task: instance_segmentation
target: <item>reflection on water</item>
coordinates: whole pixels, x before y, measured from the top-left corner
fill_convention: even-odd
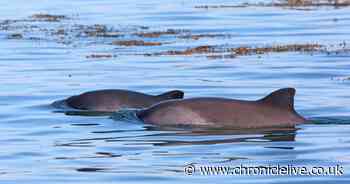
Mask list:
[[[0,79],[2,86],[0,93],[0,142],[3,147],[0,151],[0,182],[5,183],[104,183],[156,183],[178,183],[187,182],[216,183],[219,178],[222,183],[242,182],[259,183],[317,183],[321,181],[329,183],[348,183],[350,167],[350,137],[349,52],[348,48],[350,21],[349,7],[311,7],[308,11],[291,8],[266,6],[213,8],[196,8],[196,6],[210,5],[214,6],[240,4],[247,2],[258,3],[254,0],[233,2],[224,0],[215,2],[205,1],[126,1],[55,1],[14,0],[10,2],[0,2],[1,23],[5,20],[23,20],[12,24],[1,24],[1,28],[8,26],[20,26],[0,30]],[[270,91],[284,87],[295,87],[297,91],[295,105],[298,112],[310,119],[310,123],[287,129],[232,130],[179,127],[158,127],[144,124],[135,118],[133,109],[115,113],[106,113],[57,108],[50,105],[54,101],[87,91],[99,89],[127,89],[155,94],[171,89],[183,89],[187,97],[215,96],[251,100],[267,95]],[[238,165],[242,164],[263,165],[333,166],[339,164],[345,168],[345,175],[340,177],[323,176],[319,177],[285,176],[186,176],[182,171],[188,163]],[[314,52],[284,49],[294,44],[310,44],[326,46],[326,50]],[[31,16],[39,13],[43,15],[64,15],[67,19],[58,20],[47,16],[43,18],[51,20],[29,21]],[[210,45],[233,49],[239,56],[211,49]],[[270,46],[281,46],[284,52],[278,52]],[[160,52],[173,53],[166,55],[146,55]],[[197,52],[187,56],[189,50]]]

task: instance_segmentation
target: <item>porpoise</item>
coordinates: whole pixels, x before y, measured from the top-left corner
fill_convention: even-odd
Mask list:
[[[159,95],[151,95],[133,91],[117,89],[104,89],[106,90],[101,90],[86,92],[79,95],[73,96],[61,101],[54,102],[54,104],[58,104],[62,103],[67,106],[73,108],[83,110],[110,112],[116,111],[125,108],[134,108],[138,109],[141,108],[145,108],[158,103],[162,101],[174,99],[180,99],[184,97],[184,92],[177,90],[169,91]]]
[[[167,126],[203,126],[208,128],[213,127],[249,128],[287,127],[292,127],[298,124],[306,122],[306,120],[294,110],[294,102],[295,88],[284,88],[273,92],[267,96],[259,100],[254,101],[238,100],[226,98],[206,97],[191,98],[180,100],[171,100],[154,105],[146,109],[141,110],[136,113],[137,117],[146,123]]]

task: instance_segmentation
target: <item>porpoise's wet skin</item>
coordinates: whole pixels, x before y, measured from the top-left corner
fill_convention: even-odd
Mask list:
[[[86,92],[76,96],[72,96],[64,100],[57,101],[52,104],[57,104],[62,103],[71,108],[83,110],[95,111],[108,112],[113,112],[125,108],[145,108],[153,105],[163,101],[175,99],[182,99],[184,96],[184,92],[177,90],[170,91],[159,95],[151,95],[133,91],[117,89],[104,89],[106,90],[101,90]]]
[[[202,98],[192,98],[180,100],[173,100],[162,102],[151,107],[137,112],[137,117],[146,123],[167,126],[181,126],[185,125],[193,126],[216,127],[247,128],[285,127],[292,127],[298,124],[306,122],[306,119],[299,115],[294,109],[294,102],[295,88],[285,88],[273,92],[264,98],[256,101],[248,101],[223,98],[206,97]]]

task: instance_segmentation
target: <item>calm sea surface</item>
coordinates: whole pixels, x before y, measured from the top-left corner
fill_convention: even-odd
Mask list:
[[[79,25],[103,24],[111,28],[132,32],[140,27],[149,27],[146,31],[173,29],[189,30],[193,34],[226,34],[230,37],[207,37],[196,40],[186,39],[176,39],[169,35],[148,39],[168,43],[161,46],[149,47],[127,47],[111,45],[111,41],[124,38],[95,38],[75,37],[68,39],[69,43],[59,42],[50,34],[21,27],[0,31],[0,144],[0,183],[46,183],[165,183],[299,183],[350,183],[350,81],[345,79],[350,76],[350,52],[341,52],[337,54],[289,52],[264,54],[222,59],[210,59],[200,56],[144,56],[138,53],[162,51],[208,45],[250,46],[316,43],[330,47],[344,42],[350,43],[350,7],[339,8],[321,7],[310,10],[301,10],[277,7],[254,7],[199,9],[194,6],[210,4],[231,5],[233,1],[223,0],[218,1],[200,0],[195,1],[167,0],[159,1],[67,0],[59,1],[13,0],[0,2],[0,20],[21,20],[37,13],[46,13],[71,17],[59,22],[21,23],[31,25],[38,24],[43,28],[61,27],[70,28]],[[127,89],[156,94],[173,89],[185,90],[186,97],[211,96],[235,98],[251,100],[261,98],[273,90],[283,87],[295,87],[297,91],[295,102],[296,110],[303,115],[314,120],[313,124],[297,126],[294,130],[233,131],[229,130],[198,130],[180,129],[166,130],[136,122],[114,119],[107,116],[70,116],[59,112],[50,105],[53,101],[86,91],[107,88]],[[235,167],[240,165],[261,166],[289,165],[310,167],[317,166],[342,166],[345,173],[341,176],[205,176],[197,172],[192,177],[183,173],[184,166],[190,163],[197,165],[222,165]],[[106,53],[116,55],[109,58],[91,58],[85,57],[95,53]],[[23,39],[8,39],[8,34],[23,33]],[[34,35],[43,39],[26,39]],[[234,1],[239,4],[247,1]]]

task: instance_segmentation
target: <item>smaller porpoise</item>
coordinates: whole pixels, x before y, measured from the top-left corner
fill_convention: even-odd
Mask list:
[[[63,102],[66,106],[77,109],[84,110],[94,111],[111,112],[117,111],[124,108],[137,108],[135,109],[145,108],[166,100],[177,99],[182,99],[184,96],[184,92],[177,90],[170,91],[159,95],[150,95],[138,92],[126,90],[116,89],[107,89],[105,90],[101,90],[86,92],[79,95],[69,97],[69,98],[53,103],[61,103]]]
[[[137,117],[146,123],[167,126],[199,126],[209,128],[220,128],[224,127],[237,128],[260,128],[283,127],[292,127],[298,124],[303,123],[307,120],[299,115],[294,109],[294,101],[295,89],[291,88],[285,88],[273,92],[267,96],[259,100],[255,101],[235,100],[233,99],[209,97],[191,98],[180,100],[171,100],[157,104],[147,109],[141,110],[136,113]]]

